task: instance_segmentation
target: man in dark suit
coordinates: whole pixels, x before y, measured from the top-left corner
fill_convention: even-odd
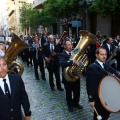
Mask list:
[[[103,120],[107,120],[110,114],[102,105],[99,98],[98,93],[98,86],[102,78],[108,75],[108,71],[109,72],[112,74],[117,74],[116,71],[105,62],[107,57],[107,52],[105,48],[103,47],[99,47],[96,51],[95,56],[96,54],[96,58],[97,58],[95,62],[88,67],[87,72],[86,85],[88,97],[91,107],[95,107],[99,115],[101,115]],[[94,120],[97,120],[97,115],[94,111]]]
[[[41,39],[41,45],[44,46],[44,45],[47,41],[45,40],[47,40],[47,36],[44,35],[46,34],[42,34]]]
[[[24,84],[22,80],[21,76],[13,74],[7,74],[7,64],[5,58],[2,56],[0,56],[0,120],[8,120],[12,119],[17,120],[22,120],[21,105],[22,105],[25,115],[26,120],[30,120],[31,116],[30,118],[31,114],[30,105],[27,93],[26,93]]]
[[[103,45],[103,46],[107,51],[107,59],[111,56],[115,48],[115,47],[113,43],[113,39],[110,37],[109,36],[106,40],[106,44]]]
[[[113,41],[114,45],[117,47],[118,47],[120,40],[120,39],[119,35],[116,35],[114,40]]]
[[[55,86],[54,84],[53,77],[53,73],[55,76],[56,80],[56,84],[57,88],[59,91],[63,91],[62,86],[61,88],[60,73],[60,66],[59,62],[58,53],[54,52],[54,51],[56,44],[55,44],[53,35],[49,35],[48,39],[49,43],[45,45],[44,46],[43,51],[44,57],[46,64],[47,70],[48,68],[49,76],[49,82],[51,90],[54,91],[55,90],[54,87]],[[51,59],[50,57],[51,55]]]
[[[77,107],[79,109],[83,109],[83,108],[80,104],[79,106],[80,92],[80,77],[77,81],[73,82],[70,82],[65,79],[63,75],[63,82],[65,87],[66,93],[66,99],[69,112],[73,112],[73,106]],[[60,55],[60,63],[62,67],[62,70],[65,70],[63,69],[69,66],[72,66],[74,64],[78,66],[81,64],[77,61],[75,60],[69,60],[69,59],[71,55],[68,54],[71,53],[72,49],[72,42],[70,41],[65,41],[64,44],[64,50]],[[73,94],[73,99],[72,96],[72,92]]]
[[[34,70],[36,79],[39,80],[38,67],[39,67],[41,74],[42,79],[45,81],[46,80],[45,75],[44,63],[43,59],[43,55],[42,46],[39,46],[40,45],[39,42],[39,38],[37,35],[34,39],[34,41],[32,53],[34,66]],[[34,43],[35,45],[39,45],[37,46],[39,47],[34,47]]]
[[[28,43],[30,47],[29,50],[29,63],[32,67],[33,63],[32,65],[33,62],[32,53],[32,46],[34,37],[29,37],[28,35]]]
[[[30,63],[29,60],[29,55],[30,55],[29,51],[30,53],[29,48],[25,48],[23,51],[24,57],[24,59],[27,64],[28,67]],[[28,45],[29,45],[29,41],[27,36],[24,36],[24,42]]]

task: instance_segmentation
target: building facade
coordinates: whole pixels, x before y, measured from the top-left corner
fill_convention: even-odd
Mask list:
[[[8,27],[7,20],[8,16],[7,18],[6,6],[4,5],[6,5],[6,1],[2,1],[2,4],[0,8],[0,13],[1,17],[0,18],[0,35],[7,36],[8,36],[9,32],[8,28],[7,25]]]
[[[17,34],[18,35],[23,34],[23,30],[22,32],[20,22],[19,20],[20,16],[19,9],[22,5],[23,3],[28,2],[26,3],[31,3],[34,1],[30,0],[7,0],[6,3],[6,8],[8,16],[8,28],[10,32],[13,32]]]
[[[47,0],[33,0],[33,6],[32,4],[33,8],[34,9],[38,9],[40,12],[42,9],[42,3],[43,3]],[[47,32],[48,30],[48,29],[40,25],[38,29],[39,34],[40,33],[43,32]]]

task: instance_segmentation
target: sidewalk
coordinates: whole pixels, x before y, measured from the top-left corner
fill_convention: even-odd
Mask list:
[[[46,70],[46,82],[41,79],[40,80],[36,80],[34,76],[34,71],[33,66],[26,67],[28,66],[20,61],[24,67],[24,72],[22,76],[23,79],[25,84],[26,88],[30,101],[32,113],[32,119],[30,120],[92,120],[93,116],[93,111],[89,105],[86,90],[85,83],[85,79],[82,75],[81,78],[81,95],[80,104],[85,108],[82,110],[80,110],[76,108],[74,108],[74,112],[70,113],[67,108],[65,97],[65,89],[63,92],[59,91],[56,89],[55,91],[51,91],[48,80],[48,73],[46,68],[45,72]],[[116,114],[111,114],[109,120],[120,120],[120,113],[114,113]],[[63,85],[62,83],[62,87],[64,87]]]

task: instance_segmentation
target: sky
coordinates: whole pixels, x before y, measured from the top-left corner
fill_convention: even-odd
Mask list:
[[[6,3],[5,5],[6,1],[7,0],[0,0],[0,8],[5,8],[5,7]]]

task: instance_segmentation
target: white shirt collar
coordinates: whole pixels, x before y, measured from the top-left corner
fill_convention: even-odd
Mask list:
[[[69,56],[69,53],[72,53],[65,50],[65,51]]]
[[[106,43],[109,49],[110,51],[110,44]]]
[[[52,46],[53,51],[54,49],[54,42],[52,45],[50,42],[50,50]]]
[[[104,68],[103,63],[104,62],[102,62],[97,59],[95,60],[100,64],[102,68]]]
[[[52,45],[50,42],[50,46],[54,46],[54,42]]]
[[[6,82],[9,78],[8,79],[8,74],[6,74],[5,78],[0,78],[0,82],[4,79],[6,79]]]
[[[7,82],[8,86],[11,94],[10,82],[9,79],[8,74],[4,77],[6,78],[0,78],[0,86],[4,93],[5,93],[4,88],[4,84],[3,79],[6,79],[6,84]]]

